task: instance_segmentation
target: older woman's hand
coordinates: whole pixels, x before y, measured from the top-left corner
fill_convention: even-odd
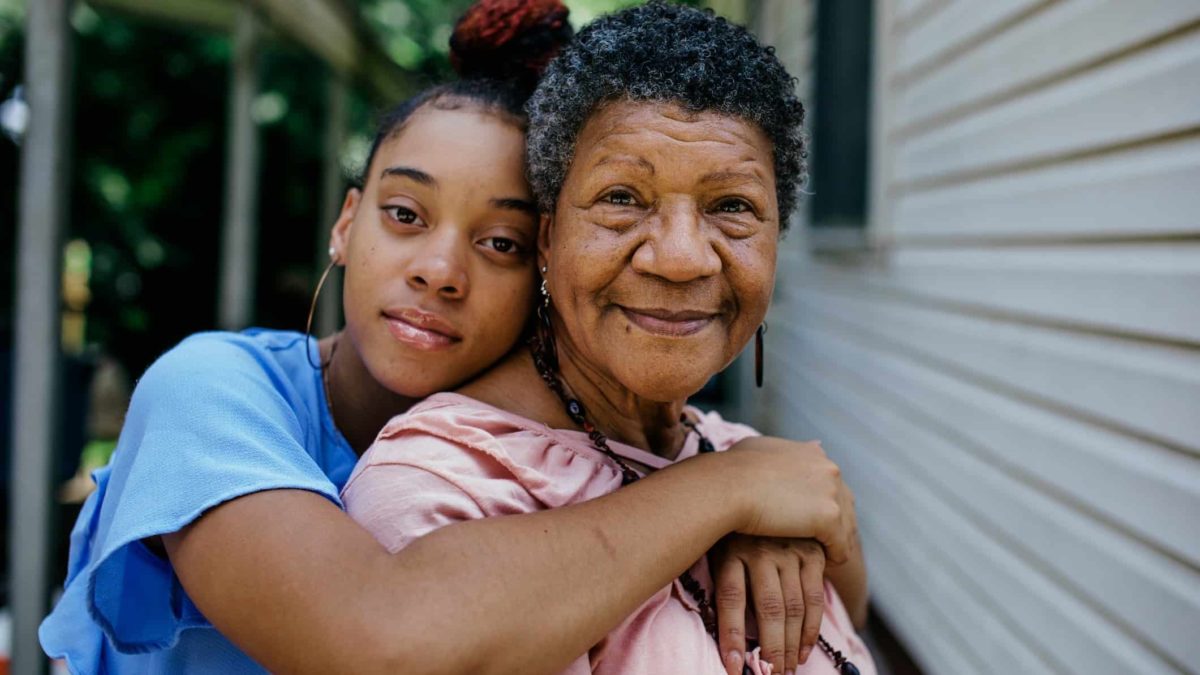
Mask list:
[[[797,442],[767,437],[753,437],[740,441],[724,454],[735,465],[731,468],[741,489],[737,491],[741,505],[738,532],[749,535],[816,539],[824,548],[826,557],[831,564],[841,564],[850,560],[857,532],[853,495],[842,479],[839,467],[827,457],[818,442]]]
[[[741,675],[742,654],[746,651],[746,635],[747,577],[749,582],[762,658],[772,663],[776,673],[789,673],[806,660],[817,641],[825,602],[824,587],[825,551],[814,539],[794,539],[732,535],[723,540],[710,554],[716,588],[720,651],[730,675]]]

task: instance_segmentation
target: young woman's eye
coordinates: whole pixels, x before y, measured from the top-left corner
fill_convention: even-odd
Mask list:
[[[503,237],[489,237],[483,240],[483,245],[500,253],[520,253],[520,246],[515,240]]]
[[[631,192],[623,190],[616,190],[609,193],[602,198],[602,201],[619,206],[630,206],[635,204],[635,199]]]
[[[384,207],[384,211],[394,220],[403,224],[413,224],[419,220],[419,216],[412,210],[403,206],[393,205]]]

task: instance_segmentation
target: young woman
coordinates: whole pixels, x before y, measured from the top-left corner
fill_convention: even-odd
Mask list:
[[[457,386],[506,353],[519,339],[535,294],[535,216],[532,194],[523,177],[524,101],[536,72],[570,35],[564,7],[550,0],[481,3],[461,21],[452,40],[460,70],[470,78],[424,92],[385,117],[359,187],[349,191],[331,238],[331,260],[345,269],[345,330],[316,344],[300,333],[258,330],[193,335],[159,359],[137,385],[111,467],[97,473],[98,489],[85,505],[72,535],[72,555],[64,595],[39,632],[44,649],[76,673],[403,672],[538,672],[588,649],[622,618],[738,525],[727,514],[752,510],[777,525],[770,533],[820,537],[834,557],[845,557],[852,537],[843,523],[770,499],[761,486],[783,486],[820,471],[788,451],[787,441],[749,441],[741,451],[664,471],[628,490],[569,509],[449,527],[394,555],[343,512],[339,494],[358,457],[387,420],[431,393]],[[688,523],[665,515],[656,506],[665,500],[694,506]],[[533,605],[551,611],[519,612]]]

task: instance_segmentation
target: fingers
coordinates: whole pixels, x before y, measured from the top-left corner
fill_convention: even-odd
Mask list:
[[[824,581],[825,557],[819,546],[813,544],[804,547],[799,575],[799,580],[803,590],[803,629],[800,639],[801,648],[799,662],[806,663],[808,657],[818,640],[825,602]]]
[[[796,668],[803,642],[805,616],[804,591],[801,574],[802,562],[799,556],[788,555],[780,561],[779,572],[785,608],[784,637],[784,649],[785,673],[791,673]]]
[[[715,597],[717,605],[719,647],[728,675],[742,675],[744,655],[746,648],[745,623],[746,597],[746,568],[741,560],[733,556],[727,556],[720,563],[716,573],[715,584]]]
[[[850,559],[857,534],[857,524],[854,495],[843,482],[839,494],[841,499],[840,508],[840,513],[842,521],[842,531],[844,535],[845,551],[843,555],[835,560],[835,564],[843,564]]]
[[[850,541],[847,530],[847,524],[843,518],[839,516],[838,518],[829,520],[830,529],[822,531],[816,538],[824,548],[826,560],[830,564],[838,565],[847,562],[849,558]]]
[[[772,558],[761,556],[750,563],[750,580],[751,592],[755,608],[759,643],[762,658],[772,663],[775,672],[783,672],[785,651],[784,647],[786,612],[779,567]]]
[[[853,495],[845,485],[841,483],[834,498],[828,505],[829,511],[819,520],[823,523],[822,531],[817,537],[825,549],[825,556],[829,564],[838,565],[845,563],[850,559],[853,533],[856,528],[856,520]]]
[[[846,522],[845,530],[848,532],[848,555],[852,554],[856,545],[858,534],[855,496],[848,486],[844,486],[843,490],[845,498],[844,502],[843,515]]]

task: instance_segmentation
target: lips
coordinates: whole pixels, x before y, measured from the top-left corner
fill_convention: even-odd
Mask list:
[[[718,313],[699,310],[671,310],[660,308],[631,308],[621,306],[621,310],[631,323],[652,334],[667,337],[685,337],[698,333],[715,321],[719,315]]]
[[[414,308],[403,308],[396,310],[387,310],[383,312],[383,317],[392,336],[399,341],[413,348],[428,351],[435,351],[449,348],[461,341],[464,337],[453,325],[439,315]]]

